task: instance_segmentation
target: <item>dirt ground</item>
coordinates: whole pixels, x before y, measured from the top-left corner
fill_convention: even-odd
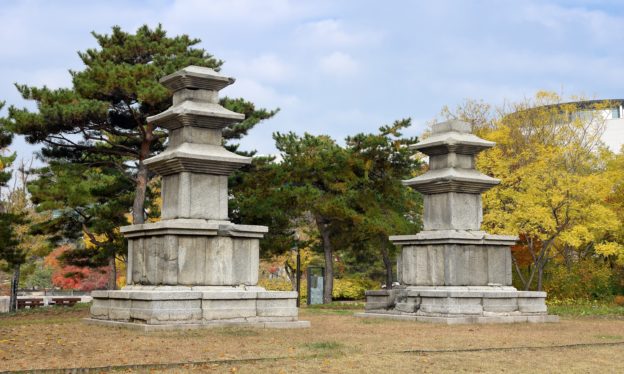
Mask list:
[[[50,308],[49,310],[0,316],[0,371],[65,368],[99,368],[93,372],[161,372],[296,373],[336,372],[345,373],[414,372],[594,372],[607,373],[624,372],[624,318],[564,318],[558,324],[531,324],[447,326],[401,321],[356,318],[351,316],[354,310],[301,310],[300,319],[312,321],[312,328],[300,330],[267,330],[244,328],[225,328],[170,332],[146,333],[129,330],[88,325],[81,320],[88,315],[88,309]]]

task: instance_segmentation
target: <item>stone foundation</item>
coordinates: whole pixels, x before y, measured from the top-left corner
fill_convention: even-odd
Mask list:
[[[128,259],[127,278],[129,284],[199,286],[220,286],[243,285],[252,286],[257,284],[259,265],[259,239],[268,231],[265,226],[236,225],[228,222],[194,219],[173,219],[152,223],[123,227],[122,231],[128,239]]]
[[[558,322],[558,316],[547,315],[547,308],[545,302],[546,292],[539,292],[519,291],[512,287],[437,287],[412,286],[391,290],[366,291],[366,312],[357,314],[358,317],[370,317],[399,319],[453,324],[464,323],[503,323],[526,322]]]
[[[238,326],[288,328],[310,327],[308,321],[298,321],[298,310],[296,306],[297,292],[267,291],[260,287],[227,287],[221,288],[209,287],[131,287],[117,291],[92,291],[93,302],[89,323],[115,324],[126,327],[137,327],[145,330],[182,329],[233,325]]]
[[[478,244],[473,245],[449,243],[450,244],[404,245],[402,252],[400,270],[402,277],[402,281],[406,284],[429,286],[437,285],[458,286],[465,286],[498,285],[504,286],[511,285],[512,278],[511,267],[511,252],[509,246]]]

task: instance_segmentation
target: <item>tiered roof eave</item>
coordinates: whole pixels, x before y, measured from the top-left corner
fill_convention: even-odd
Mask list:
[[[173,130],[185,126],[192,126],[215,129],[222,129],[233,123],[237,123],[245,119],[245,115],[231,111],[218,104],[213,103],[199,102],[188,100],[170,108],[161,113],[147,118],[148,122],[169,130]]]
[[[443,133],[435,133],[423,141],[411,146],[410,148],[431,156],[452,153],[456,153],[469,155],[473,155],[485,150],[493,147],[496,143],[479,138],[475,134],[452,131]]]
[[[431,170],[424,174],[408,180],[403,181],[403,184],[411,187],[417,191],[422,193],[429,194],[452,192],[479,194],[486,191],[500,183],[500,180],[490,177],[472,169],[452,168],[443,168],[445,169]]]
[[[190,89],[202,89],[214,91],[218,91],[236,82],[234,78],[225,76],[210,68],[195,66],[189,66],[160,79],[160,83],[173,91],[185,88]]]
[[[168,149],[158,155],[146,160],[145,163],[149,169],[161,175],[168,175],[183,172],[191,172],[218,175],[228,175],[243,166],[251,163],[251,158],[238,155],[227,150],[221,146],[206,144],[184,143],[178,146]]]

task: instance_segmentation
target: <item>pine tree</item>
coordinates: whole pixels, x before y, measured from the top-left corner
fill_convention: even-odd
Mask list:
[[[39,209],[53,209],[56,218],[44,228],[50,230],[61,229],[60,233],[74,239],[83,231],[97,248],[91,249],[79,245],[80,254],[67,259],[95,266],[105,259],[114,264],[114,254],[125,254],[125,244],[113,227],[125,224],[124,212],[132,212],[132,224],[144,223],[147,215],[156,211],[150,199],[153,194],[149,188],[150,177],[144,161],[164,149],[167,133],[147,123],[146,118],[161,112],[171,106],[171,93],[157,81],[161,78],[189,65],[209,67],[219,71],[223,63],[196,45],[201,41],[185,35],[169,37],[160,25],[153,29],[143,25],[133,34],[124,31],[118,26],[113,27],[111,35],[92,33],[100,47],[77,53],[86,67],[81,71],[70,71],[73,87],[56,89],[16,85],[23,98],[35,101],[38,109],[34,111],[10,106],[7,127],[12,133],[24,135],[29,143],[42,145],[41,157],[50,165],[36,171],[39,180],[30,186]],[[273,116],[277,111],[258,109],[251,103],[240,98],[226,98],[221,99],[221,105],[231,110],[245,114],[246,120],[224,129],[224,141],[227,148],[235,152],[239,146],[232,142],[242,137],[259,122]]]
[[[124,175],[134,182],[134,199],[132,207],[133,223],[139,224],[144,222],[144,209],[149,176],[144,160],[162,150],[167,134],[145,121],[147,117],[162,112],[171,105],[171,93],[157,81],[162,77],[190,65],[209,67],[219,71],[223,63],[202,49],[194,47],[201,41],[185,35],[168,37],[160,25],[154,29],[144,26],[140,27],[135,34],[126,33],[115,25],[110,35],[92,33],[100,48],[78,53],[86,68],[81,71],[70,71],[73,87],[57,89],[31,87],[24,85],[16,85],[23,98],[37,102],[38,112],[13,107],[9,108],[9,129],[16,134],[25,135],[28,142],[43,145],[42,154],[47,160],[58,159],[89,165],[95,154],[98,162],[106,162],[123,171]],[[260,121],[271,117],[276,111],[257,110],[253,104],[241,99],[224,98],[221,104],[229,109],[246,114],[246,121],[230,126],[224,133],[224,140],[239,139]]]
[[[316,136],[307,133],[302,136],[298,136],[293,133],[284,134],[276,133],[274,137],[277,149],[281,152],[283,161],[280,165],[282,182],[280,187],[284,196],[293,196],[295,204],[289,208],[299,215],[309,214],[316,225],[320,236],[320,241],[325,260],[325,275],[323,295],[324,304],[332,301],[335,256],[338,240],[344,236],[343,234],[352,228],[358,215],[350,203],[354,193],[353,187],[358,180],[353,170],[348,152],[329,137],[324,135]]]
[[[368,134],[360,133],[346,139],[347,149],[350,153],[359,183],[354,187],[355,193],[352,202],[360,217],[354,231],[350,233],[352,250],[356,256],[361,258],[372,252],[367,263],[380,254],[385,270],[385,282],[387,288],[392,288],[394,260],[397,249],[389,240],[389,235],[413,234],[419,231],[421,223],[422,198],[418,193],[402,185],[402,180],[410,178],[420,167],[420,161],[414,157],[414,152],[408,148],[419,140],[414,137],[403,137],[401,131],[411,125],[410,119],[395,121],[391,126],[382,126],[377,134]]]
[[[12,273],[10,292],[10,302],[9,311],[15,311],[17,304],[17,289],[19,285],[20,268],[26,259],[25,253],[18,247],[19,243],[16,236],[15,230],[15,226],[21,222],[21,216],[11,211],[8,203],[4,200],[0,202],[0,265],[6,270]],[[15,152],[11,155],[7,156],[0,155],[0,188],[5,187],[11,178],[12,174],[10,168],[16,157]],[[12,143],[12,135],[5,128],[6,121],[3,118],[0,122],[0,150],[4,150]],[[4,105],[4,102],[0,102],[0,111]]]
[[[11,179],[12,173],[9,169],[12,164],[15,160],[16,154],[14,153],[8,156],[4,156],[1,152],[0,154],[0,188],[5,187],[9,180]],[[6,129],[6,119],[0,119],[0,152],[5,151],[7,147],[12,143],[13,135]],[[5,106],[5,102],[1,101],[0,104],[0,111]]]
[[[28,184],[32,200],[39,211],[52,212],[50,219],[35,225],[35,231],[55,234],[49,239],[57,246],[64,244],[69,240],[79,243],[63,253],[62,261],[68,265],[97,268],[105,266],[110,267],[108,289],[116,288],[116,279],[115,258],[126,260],[127,245],[118,228],[128,224],[127,211],[132,202],[132,193],[133,186],[128,179],[123,177],[117,169],[104,166],[89,166],[65,162],[53,161],[48,165],[37,170],[38,179]]]

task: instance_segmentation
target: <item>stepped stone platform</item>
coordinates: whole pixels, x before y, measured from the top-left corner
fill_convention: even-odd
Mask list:
[[[298,321],[298,310],[296,306],[296,292],[267,291],[261,287],[173,287],[161,286],[151,287],[147,286],[137,287],[129,286],[120,291],[93,291],[94,304],[91,310],[91,323],[100,323],[108,325],[136,328],[147,331],[153,331],[175,329],[189,329],[228,326],[242,326],[276,328],[303,328],[311,326],[308,321]]]
[[[547,322],[558,322],[558,316],[548,315],[545,303],[546,292],[519,291],[512,287],[499,287],[493,286],[487,287],[444,287],[411,286],[388,290],[366,291],[367,300],[364,313],[358,313],[357,317],[386,318],[450,324],[483,323]]]

